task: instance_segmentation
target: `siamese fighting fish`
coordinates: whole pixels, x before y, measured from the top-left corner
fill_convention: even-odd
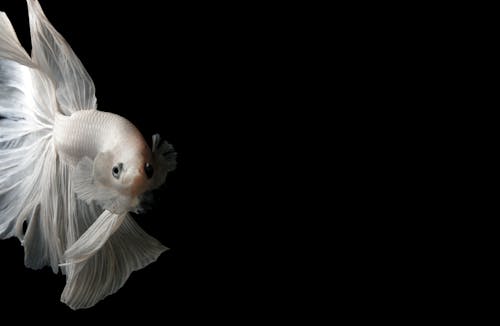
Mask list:
[[[167,175],[176,166],[176,153],[170,144],[161,141],[159,135],[154,135],[150,147],[136,127],[124,117],[97,109],[94,85],[86,70],[71,48],[46,18],[37,0],[27,0],[32,49],[31,56],[23,49],[6,14],[0,11],[0,239],[17,237],[24,248],[24,262],[26,267],[34,269],[50,266],[56,275],[59,271],[66,277],[66,283],[61,295],[61,301],[73,309],[89,308],[122,287],[131,273],[155,261],[166,248],[161,243],[144,232],[131,217],[130,213],[144,210],[140,203],[155,189],[164,183]]]

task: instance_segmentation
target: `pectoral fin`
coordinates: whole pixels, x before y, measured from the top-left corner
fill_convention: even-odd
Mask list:
[[[176,164],[177,154],[172,145],[165,141],[161,142],[160,134],[154,134],[153,137],[153,142],[152,149],[153,157],[155,168],[155,173],[152,182],[151,189],[155,189],[161,186],[165,181],[167,174],[172,171],[176,169]]]

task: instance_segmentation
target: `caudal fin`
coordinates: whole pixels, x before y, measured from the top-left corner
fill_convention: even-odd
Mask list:
[[[10,22],[4,12],[0,12],[0,239],[7,238],[16,235],[15,225],[21,220],[29,220],[36,207],[35,203],[37,195],[34,191],[40,182],[41,168],[40,159],[47,156],[51,150],[50,142],[53,118],[56,105],[55,97],[50,95],[54,90],[51,82],[35,68],[30,58],[20,44]],[[22,239],[22,224],[18,235]],[[50,96],[39,96],[47,91]]]

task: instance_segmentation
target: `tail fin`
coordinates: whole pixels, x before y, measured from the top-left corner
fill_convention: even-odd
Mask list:
[[[48,205],[40,205],[43,195],[56,180],[57,156],[52,139],[52,130],[57,104],[53,83],[31,60],[20,44],[7,16],[2,12],[0,16],[0,239],[16,236],[24,242],[23,225],[25,221],[29,224],[26,237],[33,238],[35,228],[44,229],[45,236],[58,236],[48,222],[34,217],[45,212]],[[37,241],[32,241],[28,247],[37,247],[36,255],[26,255],[26,265],[35,268],[51,265],[54,271],[57,272],[58,254],[64,249],[60,246],[49,246],[39,236]]]
[[[49,264],[56,273],[66,249],[65,231],[71,232],[68,226],[69,205],[72,194],[71,187],[70,167],[59,161],[52,137],[54,119],[56,112],[68,115],[77,110],[96,109],[96,102],[93,82],[79,60],[64,39],[48,21],[37,0],[27,0],[32,48],[31,58],[22,47],[8,18],[5,13],[0,12],[0,239],[15,236],[25,242],[25,262],[28,267],[39,268]],[[23,222],[29,222],[25,237],[23,233]]]
[[[49,96],[54,93],[53,84],[42,74],[35,69],[31,60],[20,44],[10,22],[4,12],[0,12],[0,186],[0,238],[12,237],[15,232],[14,227],[17,216],[23,216],[23,220],[28,220],[34,208],[31,204],[35,202],[38,195],[33,190],[40,181],[36,176],[41,166],[39,160],[53,150],[50,145],[53,118],[56,105],[55,96]],[[49,94],[48,96],[35,97],[42,93]]]
[[[4,12],[0,12],[0,57],[6,59],[14,61],[26,66],[32,66],[32,62],[29,56],[20,44],[14,29],[7,16]]]

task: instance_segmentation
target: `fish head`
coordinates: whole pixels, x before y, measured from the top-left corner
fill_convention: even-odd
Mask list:
[[[119,214],[129,211],[138,212],[143,211],[142,201],[150,197],[146,194],[162,185],[165,180],[167,173],[175,169],[176,161],[176,153],[171,145],[165,142],[160,144],[159,135],[154,135],[153,140],[153,150],[149,147],[142,137],[137,137],[132,141],[119,143],[109,150],[98,153],[93,162],[87,162],[83,160],[78,164],[76,176],[75,191],[81,199],[88,201],[94,201],[102,207],[114,213]],[[90,180],[85,182],[80,180]]]

